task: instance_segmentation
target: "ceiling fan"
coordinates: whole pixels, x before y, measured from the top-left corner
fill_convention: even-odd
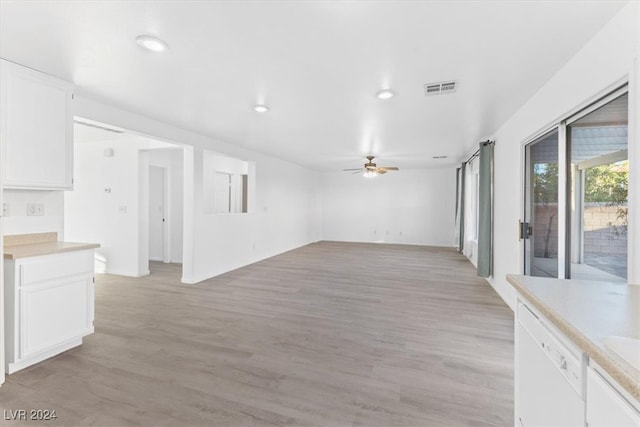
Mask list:
[[[369,162],[365,163],[363,168],[345,169],[343,171],[354,171],[354,174],[362,172],[364,176],[369,178],[384,174],[390,171],[398,171],[400,168],[391,166],[379,167],[373,161],[375,157],[370,155],[366,157]]]

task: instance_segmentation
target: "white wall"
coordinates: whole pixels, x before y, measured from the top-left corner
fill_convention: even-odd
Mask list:
[[[144,275],[146,268],[140,270],[137,239],[139,216],[138,197],[139,147],[126,140],[121,141],[109,141],[75,144],[74,179],[74,191],[66,192],[64,209],[65,239],[72,241],[83,241],[99,243],[101,247],[96,250],[96,258],[104,260],[103,265],[97,264],[98,272],[136,276]],[[111,148],[115,151],[113,157],[105,157],[103,153],[105,148]]]
[[[448,168],[436,168],[421,170],[403,170],[368,179],[359,174],[352,174],[344,172],[331,172],[321,174],[322,236],[324,240],[398,243],[424,245],[447,246],[454,246],[455,171]]]
[[[75,181],[74,191],[66,192],[64,196],[64,227],[66,240],[96,242],[102,246],[96,250],[97,271],[137,277],[148,274],[148,171],[149,163],[168,167],[171,177],[170,185],[174,203],[170,217],[172,224],[173,248],[177,263],[181,260],[182,246],[182,149],[152,149],[167,145],[134,137],[127,139],[75,143],[74,177]],[[105,149],[113,149],[113,157],[104,156]]]
[[[183,129],[95,101],[78,93],[74,101],[74,109],[78,116],[116,126],[161,140],[185,145],[184,162],[185,177],[184,194],[183,281],[193,283],[306,244],[318,240],[320,235],[317,219],[316,174],[306,168]],[[255,164],[255,182],[248,182],[255,189],[255,205],[250,214],[228,215],[207,215],[203,205],[203,149],[211,150]]]
[[[15,190],[4,190],[4,203],[9,205],[10,213],[3,219],[4,223],[3,231],[4,235],[25,234],[56,231],[60,240],[64,237],[64,191]],[[44,205],[44,216],[27,216],[27,203],[39,203]]]
[[[194,263],[192,276],[188,276],[187,268],[183,268],[183,281],[188,282],[196,282],[318,240],[319,235],[312,221],[315,216],[315,174],[307,169],[278,159],[262,156],[253,157],[255,165],[255,178],[249,170],[249,188],[254,190],[253,198],[255,204],[249,213],[225,214],[213,214],[206,210],[206,198],[203,188],[203,177],[208,176],[212,173],[203,166],[208,163],[202,161],[206,154],[200,149],[194,149],[193,242]]]
[[[505,279],[505,274],[522,272],[522,244],[518,239],[517,226],[522,214],[522,188],[523,162],[521,156],[523,142],[539,131],[571,113],[614,85],[626,79],[633,74],[639,43],[637,34],[640,22],[636,2],[631,2],[591,40],[489,139],[495,139],[495,230],[494,277],[488,280],[494,288],[513,309],[515,305],[515,292]],[[630,173],[630,212],[636,212],[630,220],[630,236],[639,234],[631,228],[633,223],[640,224],[639,178]],[[630,139],[629,154],[632,165],[640,164],[637,132],[640,125],[640,115],[632,109],[630,116]],[[638,81],[631,79],[631,99],[637,99]],[[630,254],[639,266],[638,252],[640,248],[636,248],[636,254]],[[631,281],[640,282],[640,272],[636,272]]]

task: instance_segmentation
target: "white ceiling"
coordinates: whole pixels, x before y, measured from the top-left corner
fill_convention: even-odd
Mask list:
[[[169,123],[302,164],[327,169],[358,167],[368,153],[379,155],[378,163],[414,167],[456,163],[468,148],[495,131],[626,3],[615,1],[313,1],[0,1],[0,57],[73,81],[79,93]],[[137,34],[154,34],[169,43],[169,50],[161,55],[143,51],[134,41]],[[423,84],[453,79],[459,83],[456,94],[424,97]],[[375,98],[375,92],[384,87],[391,87],[398,96],[385,102]],[[267,103],[272,111],[260,115],[250,108],[255,103]],[[432,160],[433,155],[448,155],[446,160]]]

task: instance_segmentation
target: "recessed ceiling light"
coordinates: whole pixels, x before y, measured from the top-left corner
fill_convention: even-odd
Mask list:
[[[152,36],[146,35],[140,35],[136,37],[136,41],[138,45],[147,50],[154,52],[161,52],[165,51],[168,47],[167,43],[160,39]]]
[[[253,107],[254,111],[261,113],[264,113],[269,111],[270,110],[268,106],[260,104],[258,104]]]
[[[383,89],[385,90],[381,90],[376,94],[377,98],[385,100],[385,99],[389,99],[395,96],[395,94],[392,90],[388,89]]]

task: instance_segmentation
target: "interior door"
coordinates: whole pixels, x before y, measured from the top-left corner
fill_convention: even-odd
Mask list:
[[[524,270],[527,275],[558,278],[558,220],[559,144],[558,131],[556,129],[532,142],[525,147],[525,195],[524,218],[521,230],[521,236],[524,240]]]
[[[164,261],[165,221],[165,169],[157,166],[149,166],[149,259],[155,261]]]

